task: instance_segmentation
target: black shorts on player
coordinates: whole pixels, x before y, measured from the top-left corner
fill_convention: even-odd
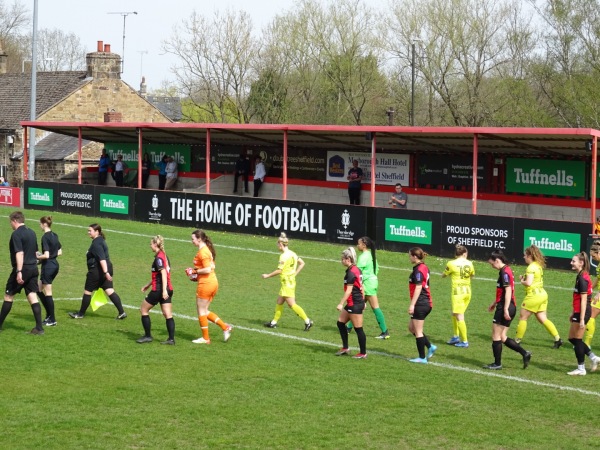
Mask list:
[[[161,305],[165,304],[172,303],[172,298],[173,292],[174,291],[171,290],[167,291],[167,292],[169,296],[166,300],[162,297],[162,292],[156,291],[152,291],[146,296],[145,301],[153,306],[155,306],[160,303]]]
[[[414,311],[412,315],[411,314],[411,319],[418,320],[425,320],[425,319],[430,313],[432,309],[432,307],[428,304],[421,304],[417,303],[414,308]]]

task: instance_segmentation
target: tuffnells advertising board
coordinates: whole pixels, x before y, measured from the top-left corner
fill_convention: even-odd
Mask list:
[[[586,166],[584,161],[551,160],[518,158],[507,158],[506,169],[506,193],[515,193],[539,194],[576,197],[584,197],[586,190]]]
[[[355,245],[357,239],[367,233],[367,208],[355,206],[337,205],[250,198],[197,194],[163,191],[136,191],[135,220],[215,230],[276,236],[283,231],[295,238]]]
[[[441,213],[434,212],[403,210],[399,210],[388,208],[376,208],[375,214],[376,232],[376,240],[378,247],[386,250],[399,251],[405,252],[412,247],[421,247],[427,252],[433,254],[437,253],[440,246],[440,234],[439,225],[441,221]]]
[[[58,210],[57,206],[57,195],[59,191],[59,187],[58,183],[52,182],[32,181],[26,180],[24,183],[24,207],[27,209],[54,210]]]
[[[107,217],[121,219],[133,219],[134,215],[135,195],[135,190],[129,188],[117,187],[95,186],[96,200],[94,215],[100,217]]]

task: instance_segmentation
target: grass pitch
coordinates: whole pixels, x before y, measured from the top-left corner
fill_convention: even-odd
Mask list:
[[[432,272],[433,311],[425,323],[425,333],[440,348],[428,366],[410,364],[407,359],[417,356],[414,338],[407,332],[408,280],[410,265],[406,253],[377,252],[381,267],[379,300],[392,336],[387,342],[373,339],[380,332],[370,309],[364,312],[369,359],[363,360],[332,356],[340,345],[335,307],[341,296],[344,269],[338,261],[342,246],[295,240],[292,234],[290,245],[307,263],[298,279],[297,300],[316,325],[305,334],[302,321],[287,307],[276,330],[265,329],[262,324],[272,318],[279,285],[278,278],[263,280],[260,276],[277,268],[276,235],[271,238],[207,231],[216,245],[220,289],[211,309],[235,327],[229,343],[223,343],[220,328],[210,324],[212,345],[200,346],[190,342],[201,335],[195,314],[195,284],[188,281],[183,270],[191,265],[195,250],[189,239],[193,229],[101,219],[115,268],[115,287],[127,308],[128,319],[116,322],[116,310],[110,303],[80,320],[71,320],[66,312],[78,310],[85,277],[85,253],[90,243],[86,231],[93,218],[51,213],[63,246],[60,273],[54,284],[58,327],[48,328],[44,337],[25,334],[34,325],[31,309],[20,293],[0,335],[0,363],[3,371],[0,443],[5,448],[173,448],[306,449],[549,448],[596,448],[600,435],[593,417],[600,403],[600,372],[572,378],[565,373],[575,367],[575,357],[567,338],[574,274],[569,271],[545,270],[545,284],[550,296],[549,314],[567,343],[560,350],[552,350],[552,337],[531,317],[523,345],[534,354],[529,368],[523,371],[520,355],[504,348],[502,371],[490,373],[479,368],[491,360],[491,314],[485,310],[494,297],[496,273],[487,263],[476,263],[472,302],[466,315],[471,347],[463,350],[444,344],[451,334],[449,280],[440,277],[446,261],[431,255],[426,261]],[[152,257],[148,239],[155,234],[164,235],[173,270],[176,347],[158,345],[167,336],[162,314],[151,314],[155,343],[139,345],[134,341],[143,334],[138,309],[143,296],[139,289],[149,280]],[[7,219],[10,209],[0,208],[0,274],[4,283],[9,274],[8,241],[11,230]],[[37,221],[45,212],[26,210],[27,224],[41,236]],[[523,287],[517,286],[518,300],[524,296]],[[516,275],[524,272],[524,267],[513,266]],[[350,335],[350,344],[356,346],[356,335]]]

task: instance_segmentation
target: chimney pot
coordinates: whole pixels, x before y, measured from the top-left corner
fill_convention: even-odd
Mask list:
[[[98,52],[102,52],[103,50],[103,41],[97,41],[97,50]]]
[[[109,53],[111,52],[111,49],[110,44],[104,44],[104,52]]]

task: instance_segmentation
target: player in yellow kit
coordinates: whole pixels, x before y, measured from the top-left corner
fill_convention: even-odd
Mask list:
[[[536,318],[554,338],[554,343],[553,348],[558,349],[563,343],[555,326],[547,317],[546,312],[548,304],[548,295],[543,286],[543,269],[545,266],[545,258],[537,246],[531,245],[525,249],[523,257],[526,264],[528,264],[525,275],[520,275],[520,282],[524,286],[526,294],[521,306],[520,316],[516,334],[516,342],[520,343],[525,334],[527,327],[527,319],[534,313]]]
[[[466,247],[462,245],[456,245],[455,252],[456,258],[448,262],[446,268],[441,277],[451,276],[452,289],[451,293],[452,309],[453,337],[446,343],[448,344],[463,348],[469,348],[466,323],[464,319],[464,315],[469,305],[471,298],[471,279],[475,274],[475,270],[472,262],[468,260],[468,251]]]
[[[270,322],[266,322],[264,326],[270,328],[276,328],[279,319],[282,315],[285,302],[304,321],[305,325],[304,331],[309,331],[313,325],[313,321],[309,319],[304,311],[295,301],[296,276],[303,268],[305,263],[297,254],[288,248],[289,241],[285,233],[282,232],[277,243],[279,249],[282,253],[279,259],[278,269],[268,274],[262,274],[263,279],[269,278],[280,274],[281,286],[277,300],[274,317]]]

